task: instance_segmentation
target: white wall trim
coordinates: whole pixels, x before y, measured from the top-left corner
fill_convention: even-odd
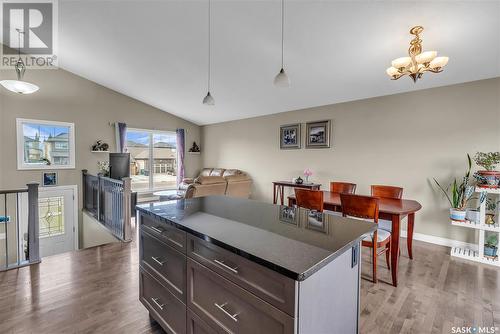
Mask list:
[[[79,205],[78,198],[78,185],[59,185],[61,186],[39,187],[39,192],[55,190],[73,190],[73,197],[74,225],[73,223],[74,229],[74,250],[79,250],[79,236],[78,203]]]
[[[419,233],[413,233],[413,239],[425,242],[443,246],[452,247],[460,247],[464,248],[477,249],[477,245],[461,241],[446,238],[435,236]],[[401,237],[407,238],[407,230],[401,230]]]

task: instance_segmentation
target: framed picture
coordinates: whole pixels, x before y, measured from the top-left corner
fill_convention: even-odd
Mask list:
[[[301,145],[301,125],[299,122],[298,124],[282,125],[280,128],[280,149],[300,149]]]
[[[279,211],[279,220],[280,222],[288,224],[298,226],[298,222],[295,208],[286,206],[280,206]]]
[[[42,185],[45,186],[56,186],[57,184],[57,172],[43,172],[42,181]]]
[[[326,234],[328,234],[328,223],[325,218],[326,215],[321,212],[313,211],[308,211],[307,214],[307,219],[306,228],[315,231],[320,232]]]
[[[24,119],[16,118],[17,130],[17,164],[18,170],[38,170],[71,169],[75,169],[75,131],[73,123],[41,120]]]
[[[329,119],[324,121],[319,121],[306,123],[306,148],[330,148],[330,137],[331,123]]]

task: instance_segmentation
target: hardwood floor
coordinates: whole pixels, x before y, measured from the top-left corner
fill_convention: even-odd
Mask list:
[[[126,244],[116,243],[45,258],[41,264],[0,273],[0,333],[163,333],[157,325],[150,326],[148,313],[138,300],[138,254],[136,242]],[[385,261],[379,261],[379,283],[375,285],[367,280],[362,280],[361,303],[361,333],[451,333],[451,326],[500,326],[500,271],[489,266],[451,259],[448,253],[450,249],[416,241],[414,245],[414,260],[410,261],[403,250],[400,266],[400,282],[397,289],[385,282],[391,282],[389,271],[382,265]],[[368,251],[364,250],[363,259],[363,276],[369,279],[371,272]]]

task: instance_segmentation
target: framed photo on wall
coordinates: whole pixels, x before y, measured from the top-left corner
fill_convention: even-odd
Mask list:
[[[324,121],[319,121],[306,123],[306,148],[330,148],[330,139],[331,123],[329,119]]]
[[[298,124],[282,125],[280,128],[280,149],[301,149],[301,123],[296,123]]]
[[[57,184],[57,172],[43,172],[42,175],[42,184],[44,187],[51,186],[56,186]]]

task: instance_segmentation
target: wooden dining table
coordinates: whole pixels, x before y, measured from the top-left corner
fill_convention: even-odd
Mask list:
[[[379,198],[379,219],[388,220],[392,222],[391,241],[391,272],[393,285],[397,287],[398,281],[398,267],[400,250],[399,241],[400,237],[401,221],[403,218],[408,217],[407,243],[409,259],[413,259],[412,252],[412,245],[415,217],[415,213],[422,208],[421,204],[414,200],[402,199]],[[327,191],[324,191],[324,209],[334,211],[341,212],[340,194]],[[288,205],[291,206],[295,205],[295,195],[288,196]]]

